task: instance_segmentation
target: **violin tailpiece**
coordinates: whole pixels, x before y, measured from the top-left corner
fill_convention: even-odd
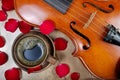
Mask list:
[[[105,41],[116,45],[120,46],[120,31],[119,33],[118,29],[117,29],[112,25],[110,24],[107,26],[109,30],[105,38],[104,39]]]

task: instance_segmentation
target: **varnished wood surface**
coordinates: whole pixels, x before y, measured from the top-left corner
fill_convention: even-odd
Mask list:
[[[49,5],[44,2],[44,0],[15,0],[15,7],[16,11],[18,14],[22,19],[36,27],[38,27],[44,20],[49,19],[53,20],[56,24],[56,28],[64,32],[72,38],[76,46],[76,50],[74,54],[74,56],[75,56],[81,59],[88,70],[94,75],[100,78],[109,79],[115,79],[117,78],[116,74],[117,64],[119,60],[120,56],[120,47],[115,45],[104,42],[103,39],[106,32],[105,33],[105,28],[107,24],[113,24],[115,27],[120,28],[120,1],[118,0],[109,0],[104,2],[100,1],[90,0],[73,0],[73,1],[69,9],[66,14],[62,14]],[[90,40],[91,41],[91,45],[89,49],[87,50],[85,50],[81,47],[85,44],[87,44],[87,42],[83,38],[79,36],[70,29],[70,25],[69,27],[71,21],[76,21],[77,25],[73,27],[76,29],[80,32],[87,36]],[[91,2],[103,8],[104,9],[109,9],[107,5],[112,4],[114,7],[114,11],[110,13],[104,13],[89,5],[85,8],[82,6],[82,2]],[[97,11],[97,14],[92,21],[92,22],[88,27],[84,29],[83,26],[84,26],[83,21],[85,24],[88,20],[92,12],[94,12]]]

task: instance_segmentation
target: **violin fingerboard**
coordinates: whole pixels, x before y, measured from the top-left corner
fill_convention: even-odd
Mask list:
[[[63,14],[65,14],[67,11],[69,7],[73,0],[43,0],[53,7]]]

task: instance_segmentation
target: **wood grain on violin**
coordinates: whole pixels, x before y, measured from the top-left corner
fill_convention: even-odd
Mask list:
[[[99,1],[97,0],[49,0],[15,0],[15,7],[16,11],[21,18],[30,24],[31,24],[36,27],[38,27],[43,21],[48,19],[53,20],[56,24],[56,28],[66,33],[74,41],[76,46],[76,50],[74,54],[77,57],[81,60],[82,60],[86,68],[94,75],[100,78],[109,79],[115,79],[120,77],[116,75],[120,75],[118,71],[120,71],[119,61],[120,57],[120,34],[116,28],[120,28],[120,1],[118,0]]]

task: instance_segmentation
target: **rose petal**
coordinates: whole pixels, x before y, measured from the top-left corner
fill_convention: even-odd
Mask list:
[[[6,80],[20,80],[21,76],[21,70],[18,68],[12,67],[14,68],[6,70],[4,75],[5,75]]]
[[[2,0],[2,6],[3,10],[8,11],[15,9],[14,8],[14,0]]]
[[[49,34],[54,31],[55,27],[55,23],[51,20],[45,20],[40,26],[40,32],[44,34]]]
[[[14,19],[9,19],[8,22],[5,23],[5,28],[6,30],[11,32],[15,32],[18,27],[18,20]]]
[[[5,11],[1,10],[0,11],[0,21],[3,21],[7,19],[7,15]]]
[[[27,72],[28,72],[28,74],[32,73],[33,72],[38,71],[42,69],[42,66],[37,66],[33,68],[29,68]]]
[[[73,72],[71,75],[71,80],[79,80],[80,78],[80,73],[76,72]]]
[[[0,36],[0,48],[4,46],[6,42],[4,37],[2,36]]]
[[[0,65],[1,65],[5,64],[8,60],[8,55],[4,52],[0,51]]]
[[[32,28],[32,26],[31,26],[25,22],[24,21],[20,21],[19,24],[19,29],[22,33],[26,34],[25,33],[31,32],[30,31]]]
[[[67,47],[67,43],[68,43],[65,39],[61,38],[56,38],[54,41],[55,49],[58,50],[65,50]]]
[[[61,64],[60,64],[56,67],[56,71],[57,75],[61,78],[66,76],[70,71],[70,69],[68,65],[63,63]]]

